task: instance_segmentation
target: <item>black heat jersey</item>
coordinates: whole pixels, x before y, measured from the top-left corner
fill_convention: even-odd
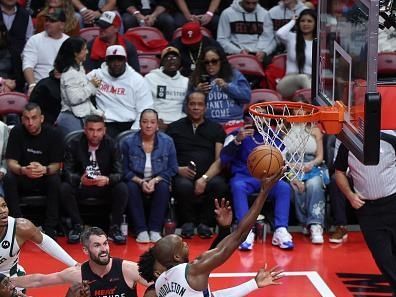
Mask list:
[[[112,258],[112,266],[110,271],[103,278],[93,273],[88,263],[88,262],[83,263],[81,267],[82,280],[87,280],[89,284],[90,288],[90,293],[92,297],[137,297],[136,283],[133,288],[130,288],[125,281],[122,271],[122,264],[123,260],[118,258]]]

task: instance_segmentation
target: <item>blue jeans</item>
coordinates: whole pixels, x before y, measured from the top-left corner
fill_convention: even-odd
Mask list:
[[[83,120],[73,115],[73,113],[67,111],[65,112],[61,112],[58,116],[57,120],[56,121],[56,126],[59,128],[63,135],[66,135],[71,132],[81,130],[84,128]]]
[[[295,202],[296,216],[300,223],[306,226],[313,224],[319,224],[323,226],[324,223],[325,198],[322,180],[321,176],[315,176],[305,181],[305,191],[301,193],[298,190],[294,189],[295,197]]]
[[[168,202],[170,198],[169,184],[161,180],[155,187],[155,191],[149,195],[145,195],[142,191],[140,186],[134,182],[130,181],[127,183],[128,189],[128,218],[132,221],[136,234],[137,234],[143,231],[150,231],[161,232],[168,208]],[[147,223],[144,208],[144,199],[149,199],[150,204],[149,217]]]
[[[248,196],[252,194],[260,191],[261,181],[255,178],[237,174],[230,180],[230,184],[233,198],[233,205],[236,218],[239,223],[249,210],[248,202]],[[275,229],[282,227],[288,227],[289,213],[291,197],[291,189],[288,183],[280,180],[273,187],[269,193],[268,198],[274,201],[275,206],[274,213],[274,225]]]

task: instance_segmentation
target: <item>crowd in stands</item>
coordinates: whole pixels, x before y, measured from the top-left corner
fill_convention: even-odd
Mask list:
[[[247,0],[223,1],[151,0],[50,0],[46,1],[0,0],[0,83],[2,92],[15,91],[26,93],[30,100],[22,112],[21,121],[9,133],[5,124],[1,123],[0,138],[2,188],[12,216],[24,216],[19,206],[20,196],[39,192],[47,196],[47,208],[44,229],[49,236],[56,237],[60,206],[72,222],[72,228],[67,235],[70,243],[78,242],[84,225],[83,218],[79,212],[79,200],[93,196],[107,203],[111,215],[109,237],[119,244],[127,242],[119,228],[124,212],[140,243],[155,242],[160,239],[170,197],[174,197],[177,203],[177,217],[183,238],[191,238],[197,232],[201,238],[211,238],[214,225],[213,198],[225,197],[232,201],[236,220],[240,221],[249,208],[249,196],[259,190],[261,184],[247,172],[246,159],[251,150],[264,142],[261,136],[245,119],[246,106],[250,103],[252,86],[251,79],[229,63],[227,55],[241,54],[254,56],[264,70],[273,70],[272,57],[287,52],[286,76],[277,78],[278,85],[273,87],[285,98],[292,99],[296,90],[311,87],[312,41],[316,36],[316,3],[297,0],[269,1]],[[288,232],[290,206],[295,199],[297,219],[310,231],[312,243],[323,243],[324,211],[324,188],[315,181],[316,175],[302,183],[279,181],[270,194],[274,207],[274,232],[272,243],[283,249],[293,249],[292,235]],[[304,161],[307,173],[323,161],[322,133],[316,127],[310,136],[309,153]],[[140,74],[139,56],[148,54],[146,48],[156,50],[161,65],[144,76]],[[162,31],[163,39],[151,42],[128,29],[154,27]],[[97,28],[98,35],[86,41],[78,35],[82,28]],[[254,234],[253,229],[240,249],[249,250],[253,248]],[[126,131],[132,131],[121,143],[118,136]],[[180,26],[180,36],[174,36]]]

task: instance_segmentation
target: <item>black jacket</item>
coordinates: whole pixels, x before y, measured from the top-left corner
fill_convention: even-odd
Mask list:
[[[29,102],[37,103],[40,107],[44,116],[44,121],[52,126],[54,124],[60,112],[61,108],[60,80],[54,77],[53,71],[51,71],[48,77],[40,80],[34,88],[30,96]]]
[[[63,171],[64,175],[64,180],[74,186],[78,186],[80,182],[81,177],[84,173],[86,168],[90,163],[90,154],[88,151],[88,142],[84,132],[82,135],[76,137],[66,144],[65,153],[64,167]],[[102,175],[109,177],[110,186],[114,185],[121,181],[122,173],[121,155],[117,145],[115,143],[110,137],[104,135],[104,137],[96,152],[96,159]]]

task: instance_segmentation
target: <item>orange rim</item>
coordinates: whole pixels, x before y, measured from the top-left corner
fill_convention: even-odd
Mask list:
[[[261,102],[253,104],[248,108],[251,115],[273,119],[283,119],[288,122],[298,123],[311,122],[318,122],[327,134],[338,134],[342,129],[344,118],[344,114],[345,106],[339,101],[335,101],[335,106],[317,106],[300,102],[280,101],[274,101],[270,102]],[[298,115],[272,114],[268,114],[257,111],[261,108],[267,109],[268,107],[274,110],[284,109],[286,106],[291,112],[296,109],[308,112],[310,114]]]

